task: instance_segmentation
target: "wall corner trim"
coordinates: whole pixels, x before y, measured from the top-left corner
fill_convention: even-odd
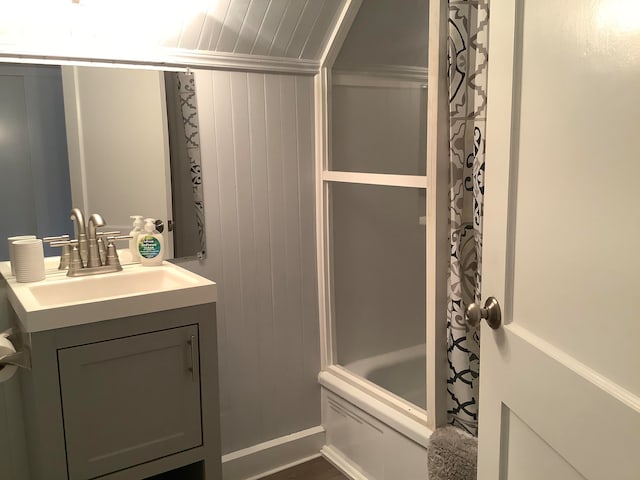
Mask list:
[[[237,451],[222,456],[223,480],[254,480],[304,462],[320,456],[320,450],[325,444],[325,429],[321,426],[317,426],[287,435]]]

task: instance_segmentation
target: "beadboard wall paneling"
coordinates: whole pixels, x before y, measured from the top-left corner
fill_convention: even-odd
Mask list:
[[[190,19],[186,19],[177,45],[166,45],[188,49],[313,60],[318,60],[321,51],[344,3],[344,0],[210,0],[206,12],[201,11]]]
[[[326,1],[319,13],[305,44],[300,58],[319,59],[328,40],[328,37],[331,32],[331,28],[337,20],[337,15],[341,9]]]
[[[207,258],[205,264],[192,268],[219,283],[218,309],[221,410],[223,454],[235,451],[320,424],[319,388],[316,379],[320,367],[315,255],[312,82],[310,77],[219,71],[197,71],[196,75],[201,133],[207,228]]]

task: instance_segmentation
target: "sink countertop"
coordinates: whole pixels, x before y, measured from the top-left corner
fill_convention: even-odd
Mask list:
[[[11,275],[9,262],[0,262],[0,274],[6,279],[8,299],[19,318],[23,332],[30,333],[79,325],[113,319],[215,302],[217,298],[217,288],[215,283],[174,264],[165,261],[161,266],[145,267],[138,264],[124,265],[123,271],[83,277],[66,277],[66,271],[55,271],[59,257],[46,257],[45,262],[48,274],[41,282],[20,283]]]

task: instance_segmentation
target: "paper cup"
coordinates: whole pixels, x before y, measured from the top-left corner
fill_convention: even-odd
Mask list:
[[[13,247],[13,242],[15,241],[29,239],[36,239],[36,235],[22,235],[20,236],[13,236],[7,238],[8,246],[9,257],[11,268],[11,276],[15,276],[14,260]]]
[[[22,283],[39,281],[44,280],[45,276],[43,243],[41,239],[27,239],[23,240],[18,240],[13,242],[14,254],[14,268],[17,281]]]

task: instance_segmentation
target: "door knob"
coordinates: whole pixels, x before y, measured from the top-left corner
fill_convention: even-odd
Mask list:
[[[485,319],[488,325],[493,329],[499,328],[501,324],[501,310],[497,299],[493,297],[490,297],[486,300],[484,308],[474,303],[468,306],[465,313],[465,319],[468,325],[472,327],[476,327],[480,323],[481,319]]]

